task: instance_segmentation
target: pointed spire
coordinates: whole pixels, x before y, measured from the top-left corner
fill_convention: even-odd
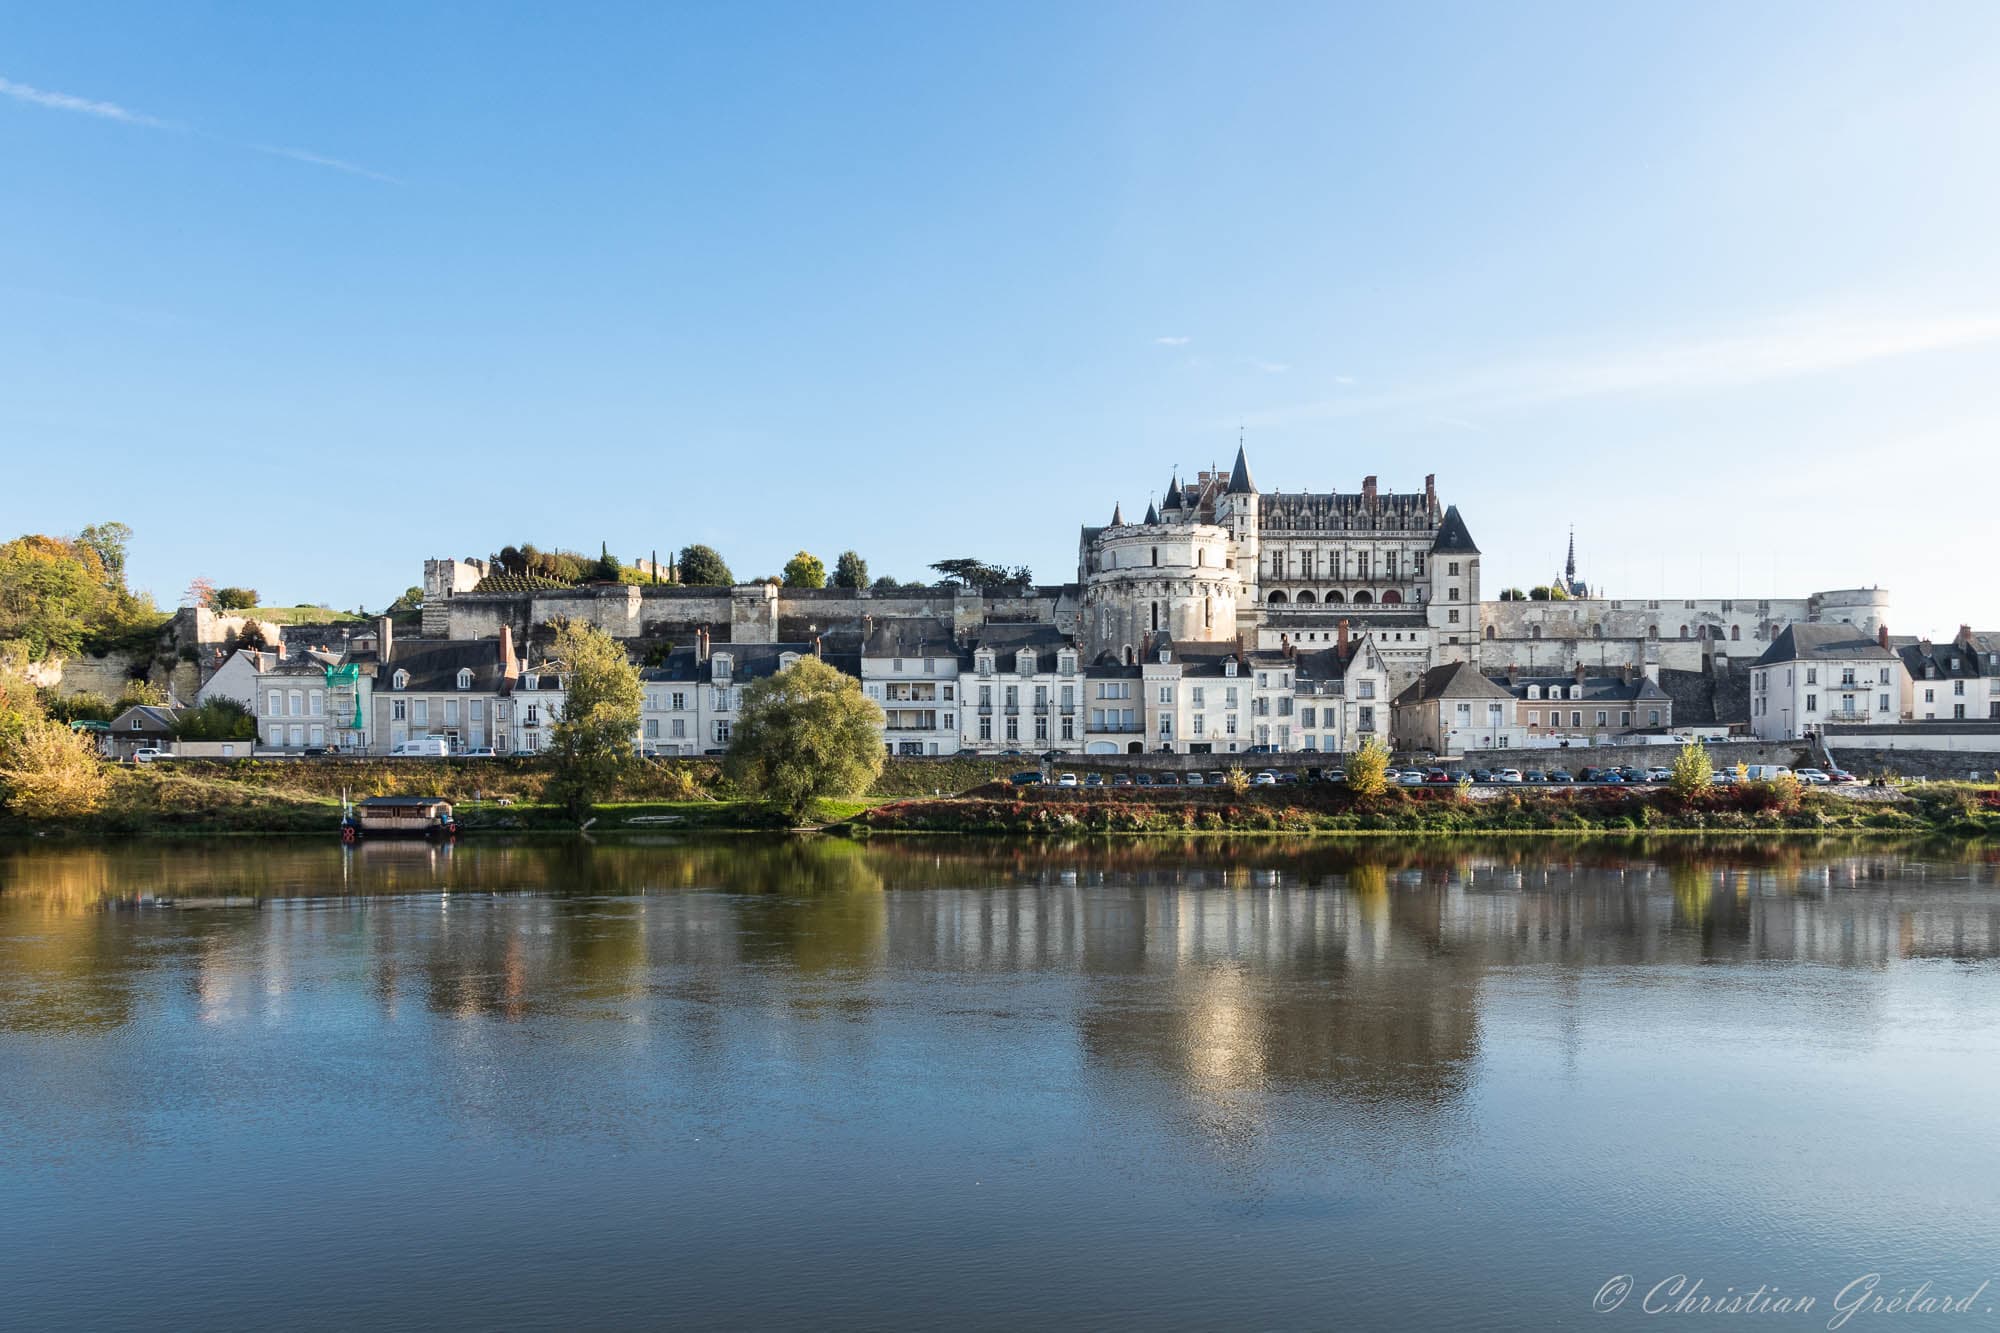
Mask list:
[[[1573,582],[1576,576],[1576,568],[1574,538],[1574,529],[1573,524],[1570,529],[1568,551],[1568,555],[1565,568],[1566,579]]]
[[[1122,504],[1115,503],[1110,526],[1116,527],[1123,526],[1125,522],[1122,515]]]
[[[1227,487],[1227,494],[1257,494],[1256,489],[1250,475],[1244,446],[1239,441],[1239,448]]]
[[[1163,509],[1171,511],[1181,509],[1185,503],[1178,479],[1177,469],[1173,475],[1169,489],[1163,502]]]
[[[1160,516],[1158,508],[1153,504],[1149,502],[1149,507],[1145,517],[1144,522],[1149,525],[1158,525],[1160,522]]]

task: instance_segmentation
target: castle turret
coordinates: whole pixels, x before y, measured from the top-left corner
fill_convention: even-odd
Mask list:
[[[1434,640],[1433,661],[1439,664],[1475,660],[1479,638],[1480,572],[1481,554],[1455,505],[1447,508],[1428,558],[1428,584],[1427,620]]]

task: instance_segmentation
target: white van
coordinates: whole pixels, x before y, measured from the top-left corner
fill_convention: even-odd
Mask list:
[[[1745,776],[1748,781],[1771,781],[1782,775],[1792,775],[1792,770],[1786,765],[1758,764],[1747,766]]]
[[[428,736],[406,740],[394,745],[391,752],[392,757],[447,757],[449,753],[449,743],[444,736]]]

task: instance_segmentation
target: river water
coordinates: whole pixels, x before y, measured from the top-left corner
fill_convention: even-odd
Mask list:
[[[281,841],[0,847],[0,1326],[30,1328],[1154,1327],[1619,1327],[1682,1298],[1765,1301],[1764,1313],[1687,1319],[1801,1327],[1904,1327],[1912,1319],[1865,1307],[1914,1290],[1971,1303],[1930,1327],[1991,1327],[2000,1317],[2000,868],[1977,846],[1151,841],[1077,843],[469,841],[455,849]]]

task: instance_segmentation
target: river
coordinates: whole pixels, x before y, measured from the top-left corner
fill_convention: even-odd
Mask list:
[[[1840,1303],[1917,1287],[1958,1300],[2000,1275],[1994,1112],[2000,1085],[2000,869],[1985,849],[1877,844],[1156,840],[1079,843],[474,840],[453,848],[275,840],[0,847],[0,1326],[30,1328],[1215,1327],[1618,1327],[1679,1298],[1764,1300],[1754,1326],[1826,1328]],[[1990,1327],[2000,1292],[1990,1287],[1960,1316],[1936,1326]],[[1861,1308],[1849,1329],[1908,1322]]]

